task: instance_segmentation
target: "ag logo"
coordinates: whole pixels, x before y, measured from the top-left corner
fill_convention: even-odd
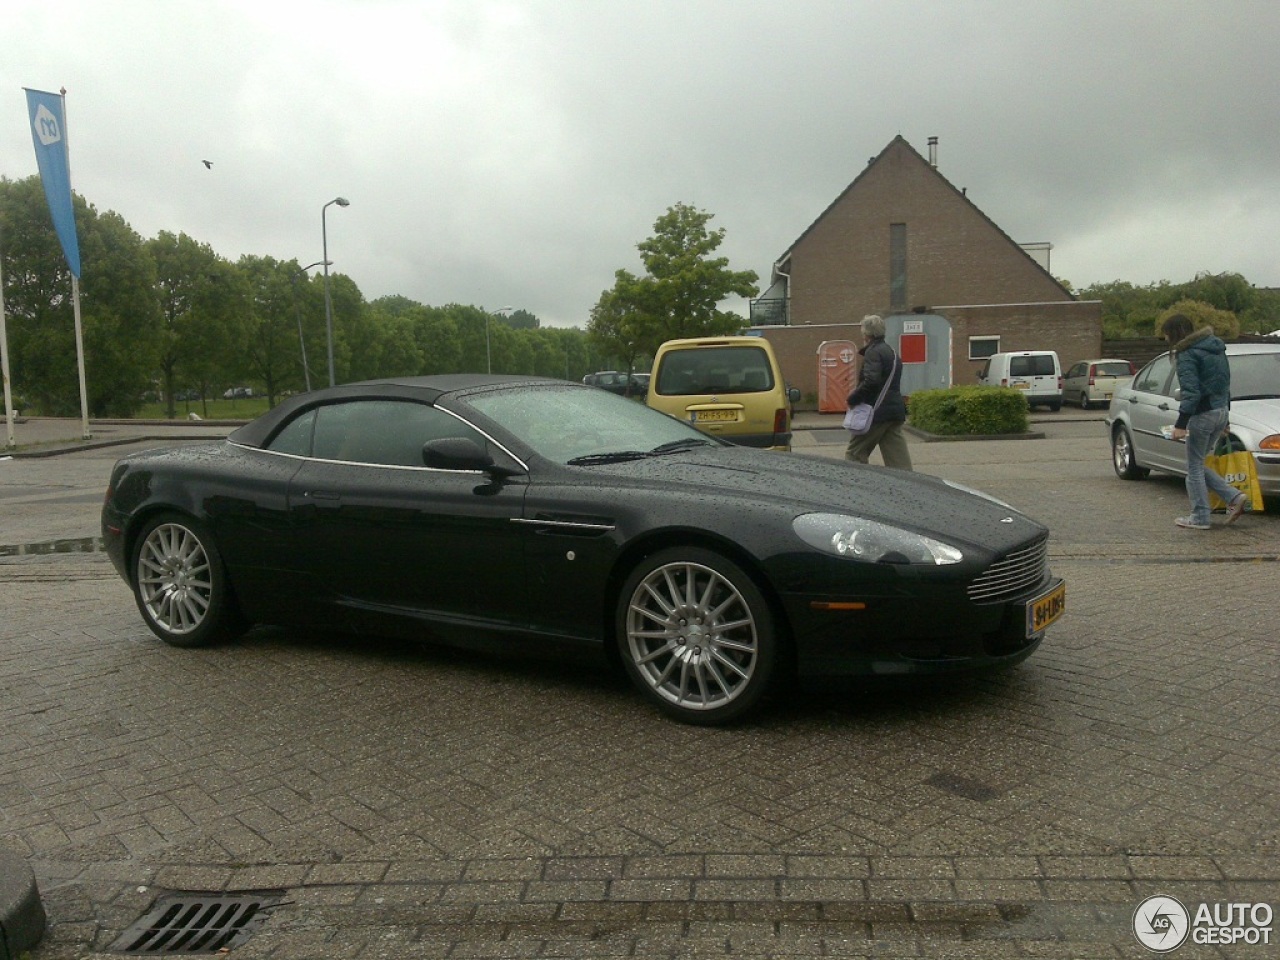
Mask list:
[[[59,141],[61,137],[58,120],[42,103],[37,110],[33,122],[34,131],[42,146],[48,146]]]
[[[1162,895],[1154,895],[1139,903],[1133,917],[1133,927],[1136,938],[1145,947],[1155,953],[1167,953],[1181,946],[1187,938],[1191,919],[1186,909],[1177,899]]]

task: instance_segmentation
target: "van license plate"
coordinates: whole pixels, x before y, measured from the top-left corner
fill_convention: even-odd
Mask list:
[[[735,421],[737,417],[736,411],[730,410],[706,410],[702,411],[691,411],[691,422],[714,422]]]
[[[1065,609],[1065,582],[1059,581],[1057,585],[1044,594],[1026,603],[1026,634],[1028,638],[1040,633],[1062,616]]]

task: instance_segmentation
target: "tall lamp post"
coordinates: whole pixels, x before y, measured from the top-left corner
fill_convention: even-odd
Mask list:
[[[349,206],[349,201],[342,197],[338,197],[322,206],[322,232],[323,258],[321,262],[324,268],[324,292],[325,302],[329,384],[332,388],[335,384],[335,374],[333,344],[333,329],[332,308],[329,283],[329,269],[330,261],[327,254],[327,232],[326,215],[328,207],[336,204],[342,207]]]
[[[304,373],[306,391],[310,392],[312,388],[308,361],[306,353],[302,321],[297,298],[297,279],[301,276],[307,276],[310,269],[328,261],[317,261],[300,268],[290,276],[297,324],[298,328],[302,362]]]
[[[486,313],[486,348],[487,372],[491,374],[492,370],[490,346],[490,314]],[[495,314],[502,316],[507,316],[515,309],[511,306],[507,306],[496,309]]]

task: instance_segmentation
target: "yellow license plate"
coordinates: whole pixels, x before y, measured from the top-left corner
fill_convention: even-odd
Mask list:
[[[735,410],[705,410],[691,412],[691,422],[717,422],[734,421],[738,418]]]
[[[1030,384],[1026,382],[1016,382],[1011,385],[1015,388],[1022,390],[1026,390],[1030,388]]]
[[[1026,636],[1031,637],[1040,633],[1062,616],[1065,610],[1065,582],[1060,582],[1044,594],[1026,603]]]

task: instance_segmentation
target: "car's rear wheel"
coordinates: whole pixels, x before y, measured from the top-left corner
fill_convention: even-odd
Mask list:
[[[1131,436],[1127,427],[1120,425],[1113,431],[1112,440],[1112,460],[1115,473],[1121,478],[1127,480],[1141,480],[1146,478],[1150,470],[1137,465]]]
[[[1086,392],[1082,391],[1080,395],[1080,405],[1082,410],[1089,410],[1091,407],[1091,403]]]
[[[765,599],[749,575],[725,557],[703,548],[668,548],[649,557],[630,574],[621,591],[617,616],[617,632],[621,655],[629,675],[644,694],[669,715],[684,722],[709,726],[738,719],[757,706],[769,687],[778,659],[778,640],[773,616]]]
[[[132,567],[136,602],[149,628],[165,642],[178,647],[199,647],[230,638],[243,631],[244,624],[230,594],[221,557],[211,535],[202,525],[187,517],[167,514],[155,517],[144,527],[134,546]]]

